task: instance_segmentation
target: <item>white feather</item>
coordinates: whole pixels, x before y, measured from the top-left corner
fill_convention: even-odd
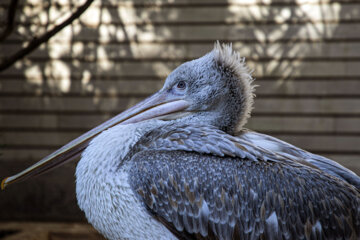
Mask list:
[[[84,212],[89,222],[101,233],[108,239],[176,239],[174,235],[165,227],[151,216],[147,212],[142,203],[135,195],[128,182],[128,177],[126,169],[126,165],[122,164],[122,160],[126,155],[131,147],[136,143],[149,126],[154,127],[158,126],[158,121],[148,121],[134,125],[120,125],[103,132],[92,141],[84,152],[76,170],[76,192],[79,206]]]

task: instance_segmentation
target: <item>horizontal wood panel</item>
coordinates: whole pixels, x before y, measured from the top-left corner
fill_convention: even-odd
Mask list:
[[[165,77],[174,69],[182,63],[178,61],[147,61],[141,62],[123,61],[119,62],[113,61],[85,62],[80,62],[76,60],[70,62],[58,60],[38,61],[26,61],[19,63],[0,73],[0,77],[5,78],[5,76],[17,76],[15,77],[25,76],[28,78],[38,78],[40,81],[43,76],[52,76],[58,78],[69,78],[73,76],[80,78],[88,78],[100,75],[104,76],[113,77],[135,76],[139,77],[144,76],[158,76]],[[283,78],[291,76],[292,77],[349,77],[360,76],[360,69],[359,67],[360,61],[318,61],[309,60],[305,61],[297,60],[292,61],[286,60],[273,60],[268,62],[252,61],[247,61],[247,65],[253,72],[254,77],[276,77]]]
[[[254,130],[261,132],[302,132],[331,133],[335,134],[340,132],[343,133],[360,133],[360,118],[332,117],[285,117],[275,117],[251,117],[245,127]]]
[[[219,6],[217,5],[201,5],[182,7],[169,7],[165,8],[148,6],[118,5],[107,5],[106,3],[100,4],[97,0],[81,17],[81,22],[91,27],[97,26],[101,24],[141,24],[145,23],[160,24],[189,23],[204,23],[208,24],[212,23],[216,24],[221,23],[251,23],[258,22],[277,23],[279,24],[288,22],[292,23],[313,21],[311,22],[337,22],[345,20],[350,21],[355,21],[360,20],[360,5],[352,3],[344,5],[336,3],[313,4],[285,5],[247,5],[227,4]],[[50,11],[46,11],[48,3],[43,5],[35,5],[19,6],[19,13],[16,19],[17,24],[47,24],[40,18],[35,18],[29,13],[38,13],[43,15],[52,22],[60,22],[58,18],[64,18],[64,14],[70,12],[74,7],[66,4],[50,7]],[[0,13],[5,13],[8,6],[0,6]]]
[[[220,0],[210,0],[206,1],[200,0],[171,0],[173,1],[165,0],[150,1],[138,0],[127,0],[121,1],[113,0],[109,0],[102,4],[105,6],[109,5],[116,6],[163,6],[161,5],[170,6],[183,7],[203,5],[210,5],[219,6],[233,4],[244,6],[251,5],[269,5],[270,3],[275,5],[278,4],[292,5],[309,4],[316,4],[337,3],[341,3],[342,5],[352,3],[356,3],[357,0],[295,0],[271,0],[271,2],[268,0],[226,0],[228,1]],[[25,4],[28,5],[46,5],[43,1],[39,0],[32,0],[29,4],[27,0],[20,0],[19,2],[20,6]],[[60,1],[58,0],[53,3],[64,5],[67,4],[69,5],[74,4],[80,4],[84,2],[84,1],[62,0]],[[2,5],[9,6],[10,0],[3,0]],[[93,4],[100,4],[99,0],[93,2]]]
[[[54,147],[49,147],[42,149],[32,149],[28,147],[29,148],[5,148],[1,147],[0,150],[1,158],[1,162],[24,162],[27,164],[24,164],[24,169],[34,163],[38,161],[44,157],[50,154],[58,148]],[[21,170],[23,169],[15,169],[14,172],[10,173],[10,172],[7,174],[12,174],[17,171]]]
[[[338,136],[334,137],[324,136],[303,136],[299,135],[295,136],[277,134],[273,136],[290,143],[296,146],[300,146],[305,149],[309,151],[315,151],[319,152],[322,151],[327,152],[325,151],[334,152],[359,152],[360,140],[360,136]]]
[[[360,176],[360,165],[359,163],[360,159],[360,155],[356,155],[348,154],[350,155],[332,154],[324,154],[323,156],[330,158],[330,159],[334,160],[340,164],[351,170],[355,173]]]
[[[7,207],[1,209],[0,221],[16,220],[27,221],[37,221],[41,220],[50,222],[65,221],[85,221],[84,216],[76,203],[74,167],[75,162],[63,165],[55,170],[43,175],[17,184],[8,188],[1,193],[0,204]],[[32,163],[25,159],[25,161],[1,161],[0,176],[9,176],[20,171],[27,167]],[[39,239],[31,235],[31,238],[16,238],[19,239]]]
[[[91,98],[83,97],[79,98],[73,97],[46,97],[42,98],[30,97],[2,97],[0,103],[0,108],[2,111],[11,110],[21,110],[60,111],[76,111],[80,112],[85,111],[94,111],[98,110],[105,111],[123,110],[141,100],[143,98]],[[263,99],[256,99],[254,113],[305,113],[328,114],[360,114],[360,98],[350,99],[344,98],[346,99],[339,98],[333,99],[329,98],[325,99],[313,98],[302,99],[284,98],[267,98]]]
[[[360,103],[360,99],[302,99],[288,99],[284,98],[278,99],[259,99],[255,101],[254,110],[255,113],[311,113],[324,114],[328,113],[335,114],[356,114],[360,113],[360,108],[358,107]]]
[[[349,154],[345,155],[341,154],[334,154],[336,153],[330,154],[324,153],[323,156],[337,161],[338,162],[343,165],[357,165],[359,160],[360,160],[360,155],[354,154]],[[360,170],[360,166],[358,166],[359,171]],[[358,175],[360,175],[359,172]]]
[[[360,94],[360,77],[359,80],[345,81],[341,81],[339,78],[339,81],[325,80],[309,80],[304,81],[298,80],[291,81],[293,80],[286,81],[278,80],[273,82],[264,80],[255,80],[254,84],[258,85],[256,92],[259,96],[264,95],[276,95],[303,96],[313,96],[313,95],[326,97],[327,96],[329,97],[335,95],[341,96],[352,95],[356,95]]]
[[[82,19],[84,23],[88,23],[88,18],[87,14],[98,13],[99,19],[98,23],[123,23],[127,24],[148,22],[155,23],[207,23],[207,24],[219,22],[233,23],[256,22],[270,22],[283,23],[289,21],[293,22],[310,21],[334,21],[349,20],[354,21],[360,19],[358,12],[360,8],[359,4],[349,4],[341,6],[336,4],[323,4],[319,5],[309,4],[304,4],[293,6],[266,5],[258,6],[254,5],[247,6],[231,5],[219,7],[208,7],[204,6],[192,7],[190,4],[188,8],[166,8],[162,9],[156,8],[135,8],[131,6],[116,9],[112,7],[104,11],[96,11],[97,5],[92,6],[93,12],[91,8],[84,15]],[[102,12],[102,18],[99,16]]]
[[[43,45],[29,55],[29,59],[35,58],[67,59],[72,58],[80,60],[116,60],[127,59],[152,60],[156,59],[173,60],[193,59],[202,56],[213,49],[213,43],[205,43],[201,44],[191,43],[187,44],[155,43],[108,44],[87,44],[79,41],[71,43],[52,41]],[[233,42],[233,48],[241,54],[244,58],[253,60],[260,59],[285,59],[289,58],[294,59],[317,59],[325,61],[329,59],[360,58],[360,42],[346,43],[342,42],[328,43],[323,42],[313,43],[251,43]],[[8,43],[4,42],[0,47],[0,59],[7,56],[10,53],[14,53],[22,47],[23,43]]]
[[[91,98],[77,98],[71,97],[67,98],[57,97],[45,98],[21,97],[5,97],[1,98],[0,105],[0,110],[39,110],[44,111],[49,110],[72,111],[94,111],[98,110],[107,111],[112,111],[118,109],[123,110],[133,105],[144,98],[113,98],[109,99]]]
[[[96,41],[105,43],[108,42],[125,42],[132,41],[136,42],[171,41],[175,42],[184,41],[222,40],[231,41],[248,41],[271,42],[289,40],[303,40],[318,41],[328,37],[333,40],[356,39],[360,38],[360,23],[345,24],[331,23],[308,23],[304,24],[287,24],[243,25],[239,24],[219,25],[197,25],[193,24],[187,25],[173,25],[165,26],[161,25],[157,26],[151,24],[138,26],[136,25],[119,25],[105,24],[92,29],[87,26],[77,25],[75,32],[72,26],[67,27],[52,38],[63,41]],[[9,36],[8,40],[22,40],[31,33],[25,27],[23,31],[23,36],[16,34]],[[45,29],[37,28],[37,35],[45,31]]]
[[[92,128],[111,117],[110,115],[95,115],[87,116],[74,114],[72,115],[50,114],[41,114],[43,115],[33,114],[26,115],[18,114],[2,114],[0,117],[0,126],[3,128],[18,128],[22,129],[27,128],[38,128],[51,129],[56,130],[57,128],[76,129],[82,129],[86,130]]]
[[[271,117],[257,116],[252,116],[246,126],[247,128],[261,132],[284,132],[289,133],[293,132],[297,133],[302,132],[313,133],[331,133],[335,134],[342,133],[360,133],[360,117],[295,117],[291,116],[281,117],[275,116]],[[60,131],[79,131],[77,130],[85,131],[96,126],[111,117],[111,115],[90,115],[86,116],[77,114],[70,115],[54,114],[26,114],[2,114],[0,118],[0,125],[3,131],[7,131],[6,128],[10,129],[14,129],[20,132],[26,130],[36,129],[40,131],[49,131],[53,132]]]
[[[69,79],[54,79],[48,78],[42,81],[22,80],[13,79],[9,80],[5,79],[0,79],[0,90],[3,94],[18,94],[40,96],[40,94],[44,94],[48,96],[55,95],[67,95],[92,96],[118,96],[149,95],[161,89],[164,81],[136,80],[121,80],[117,81],[95,80],[90,80],[86,82],[80,81],[70,81]],[[352,96],[360,96],[360,76],[358,80],[303,80],[279,80],[275,81],[265,80],[255,80],[254,84],[259,86],[256,89],[256,94],[258,98],[266,96],[317,96],[326,97],[337,96],[341,97]],[[62,91],[61,86],[69,84],[71,82],[71,86],[68,90]]]
[[[81,81],[71,81],[68,79],[47,79],[42,83],[38,84],[38,83],[25,80],[15,80],[17,79],[6,80],[2,79],[0,82],[0,89],[3,94],[30,94],[32,93],[36,95],[40,94],[40,93],[48,95],[58,95],[62,93],[61,86],[70,82],[71,82],[71,88],[65,93],[72,94],[76,94],[84,96],[89,94],[94,96],[102,94],[110,96],[125,95],[149,95],[159,90],[163,85],[164,81],[160,80],[156,81],[146,80],[128,80],[114,81],[98,80],[85,83]],[[48,85],[48,88],[44,88],[44,85]]]
[[[7,131],[1,133],[1,143],[5,149],[14,145],[31,146],[46,146],[52,146],[54,147],[62,145],[81,135],[84,132],[42,132],[38,131],[30,132],[15,132]]]

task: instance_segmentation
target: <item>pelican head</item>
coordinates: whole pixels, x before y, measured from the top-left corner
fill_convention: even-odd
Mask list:
[[[204,56],[198,59],[184,63],[177,68],[168,76],[162,89],[153,95],[138,104],[87,132],[18,174],[7,178],[2,181],[1,186],[3,188],[11,183],[19,181],[45,172],[78,156],[87,146],[90,140],[105,130],[119,124],[135,123],[152,119],[157,119],[165,121],[180,121],[186,123],[197,122],[212,125],[230,134],[232,134],[243,127],[249,117],[252,108],[253,100],[253,88],[251,84],[252,78],[245,64],[244,60],[240,58],[239,54],[233,51],[231,45],[222,45],[216,42],[213,50]]]
[[[241,59],[238,53],[233,51],[231,45],[221,45],[216,43],[213,51],[198,59],[184,63],[174,70],[167,78],[163,87],[158,93],[167,94],[186,101],[190,106],[183,110],[187,113],[180,116],[177,121],[188,122],[196,121],[215,126],[228,133],[232,134],[243,127],[250,115],[253,102],[253,92],[252,79],[243,59]]]

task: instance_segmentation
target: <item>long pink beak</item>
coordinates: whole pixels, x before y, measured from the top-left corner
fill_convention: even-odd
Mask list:
[[[1,183],[1,189],[3,189],[10,184],[16,182],[44,173],[66,162],[70,161],[80,155],[87,146],[90,140],[105,130],[119,124],[125,124],[134,123],[146,120],[165,116],[169,114],[183,111],[190,105],[187,101],[168,96],[165,92],[159,92],[141,102],[129,109],[121,113],[96,127],[80,136],[49,155],[45,157],[38,162],[17,174],[3,179]]]

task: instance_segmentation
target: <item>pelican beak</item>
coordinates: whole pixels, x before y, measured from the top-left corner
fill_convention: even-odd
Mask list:
[[[191,105],[187,101],[174,97],[170,96],[164,91],[160,91],[151,96],[133,107],[121,113],[80,136],[62,147],[16,175],[11,176],[2,180],[1,185],[1,189],[3,189],[10,184],[16,182],[44,173],[73,159],[80,155],[87,146],[90,140],[105,130],[119,124],[125,124],[134,123],[156,118],[165,119],[169,116],[183,111]]]

